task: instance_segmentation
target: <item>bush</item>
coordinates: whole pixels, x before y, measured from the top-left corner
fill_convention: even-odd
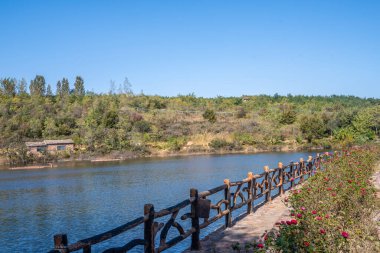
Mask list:
[[[369,181],[373,173],[374,162],[378,159],[379,149],[371,148],[369,149],[353,149],[349,151],[343,152],[341,156],[325,156],[321,166],[325,167],[325,172],[319,172],[307,181],[300,190],[293,190],[289,199],[292,210],[292,220],[280,224],[280,232],[278,236],[273,234],[266,245],[282,252],[380,252],[380,244],[377,238],[377,231],[371,216],[375,209],[375,198],[373,185]]]
[[[234,135],[234,139],[239,143],[242,145],[252,145],[256,144],[256,142],[252,134],[248,133],[235,133]]]
[[[212,110],[208,109],[203,113],[202,117],[203,115],[203,118],[207,120],[212,123],[215,123],[217,120],[215,112]]]
[[[214,139],[208,144],[209,146],[210,147],[214,149],[222,149],[229,150],[240,149],[242,148],[238,145],[235,144],[237,143],[227,142],[226,140],[217,138],[218,139]]]
[[[172,151],[178,151],[185,145],[187,140],[186,139],[185,137],[170,137],[169,139],[168,137],[167,143],[168,149]]]
[[[134,123],[134,128],[137,132],[142,133],[147,133],[151,131],[151,126],[149,122],[142,120],[140,121],[138,121]]]

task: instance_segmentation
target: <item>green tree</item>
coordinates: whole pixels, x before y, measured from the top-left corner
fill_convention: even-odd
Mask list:
[[[110,128],[115,128],[118,122],[119,122],[119,118],[117,112],[112,110],[107,112],[106,112],[103,119],[103,124],[104,122],[105,127]]]
[[[83,97],[85,94],[84,82],[82,78],[83,77],[77,76],[74,84],[74,94],[78,97]]]
[[[300,129],[302,132],[304,136],[308,141],[309,143],[314,139],[319,139],[323,137],[326,131],[326,128],[323,121],[320,116],[316,114],[311,114],[313,115],[303,116],[300,121]]]
[[[5,78],[0,80],[0,89],[3,94],[10,97],[14,97],[16,94],[16,79],[12,78]]]
[[[46,92],[46,96],[50,97],[54,96],[53,95],[50,84],[48,84],[47,87]]]
[[[29,89],[32,96],[44,96],[46,91],[46,89],[45,78],[41,75],[36,75],[36,77],[31,81]]]
[[[26,81],[23,77],[18,84],[17,87],[17,94],[21,96],[23,96],[27,95],[26,87],[27,85]]]
[[[296,120],[297,113],[296,112],[294,108],[294,106],[287,104],[282,104],[280,107],[281,113],[279,121],[282,124],[293,124]]]
[[[62,84],[60,80],[59,80],[56,85],[56,95],[61,98],[62,96]]]
[[[45,138],[49,138],[56,137],[58,130],[54,119],[49,117],[50,118],[46,118],[44,124],[44,128],[42,132],[43,137]]]
[[[357,141],[361,143],[374,139],[375,135],[376,123],[376,114],[378,117],[380,110],[378,110],[380,109],[376,110],[376,107],[371,107],[363,110],[358,113],[355,117],[352,123],[353,128],[354,128],[357,135]],[[377,121],[378,123],[378,118]]]
[[[62,96],[61,94],[61,96],[62,98],[67,97],[70,93],[70,91],[69,82],[67,78],[63,78],[62,80],[61,91]]]

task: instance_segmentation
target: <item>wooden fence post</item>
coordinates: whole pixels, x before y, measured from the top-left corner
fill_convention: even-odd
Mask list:
[[[67,234],[57,234],[55,235],[54,236],[54,250],[55,250],[61,253],[65,253],[69,252],[67,247],[68,245],[68,241]]]
[[[311,156],[309,156],[307,162],[307,169],[309,176],[308,176],[309,178],[312,174],[313,170],[313,157]]]
[[[315,163],[315,170],[318,171],[320,170],[320,163],[321,157],[319,153],[317,153],[315,161],[314,165]]]
[[[247,214],[250,214],[252,210],[252,204],[253,200],[252,195],[252,188],[253,174],[252,172],[248,172],[248,173],[247,177],[249,178],[248,185],[248,201],[249,201],[247,205]]]
[[[290,162],[290,170],[289,172],[291,176],[291,188],[295,187],[294,186],[295,175],[294,170],[294,162],[292,162],[294,161]]]
[[[270,202],[271,200],[271,193],[272,183],[270,178],[269,180],[269,168],[268,166],[264,166],[265,176],[264,180],[267,182],[267,192],[265,196],[265,202]]]
[[[85,246],[83,249],[83,252],[81,253],[91,253],[91,245],[87,245],[89,246]]]
[[[148,216],[148,218],[144,223],[144,241],[145,239],[144,252],[147,253],[154,253],[155,249],[154,232],[154,206],[151,204],[145,204],[144,207],[144,216]]]
[[[299,170],[299,171],[301,175],[300,179],[300,183],[302,183],[304,180],[304,176],[305,168],[304,164],[305,166],[304,159],[302,158],[300,158],[299,167],[300,165]]]
[[[281,197],[284,193],[284,185],[283,187],[284,178],[283,163],[281,162],[278,163],[279,172],[280,182],[280,186],[279,190]]]
[[[198,190],[193,188],[191,189],[190,190],[191,210],[191,217],[192,227],[196,230],[192,233],[191,242],[191,250],[199,250],[201,249],[200,240],[200,229],[199,222],[198,203]]]
[[[225,179],[224,182],[227,186],[224,191],[225,199],[228,202],[226,203],[225,204],[225,209],[228,210],[229,210],[229,212],[225,217],[225,227],[231,227],[232,223],[232,217],[231,200],[230,184],[230,180],[229,179]]]
[[[255,205],[254,201],[257,195],[256,179],[256,178],[253,174],[252,186],[253,190],[252,199],[252,210],[254,213]]]

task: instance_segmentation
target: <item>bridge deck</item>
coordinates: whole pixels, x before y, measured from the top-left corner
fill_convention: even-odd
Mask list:
[[[248,242],[252,243],[261,239],[264,233],[270,230],[274,227],[276,222],[283,220],[289,220],[290,211],[283,202],[288,193],[281,197],[278,196],[269,203],[265,204],[253,213],[244,217],[231,227],[224,230],[218,230],[208,236],[201,241],[202,249],[201,251],[194,251],[186,250],[185,253],[195,252],[204,253],[208,252],[217,253],[233,252],[231,245],[238,241],[244,250],[244,244]]]

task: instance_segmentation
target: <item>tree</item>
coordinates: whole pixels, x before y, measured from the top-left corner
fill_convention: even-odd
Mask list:
[[[304,116],[301,118],[300,125],[300,129],[309,143],[314,139],[319,139],[323,137],[326,130],[326,128],[323,121],[319,115],[314,114],[312,115]]]
[[[32,96],[44,96],[46,91],[45,82],[45,78],[41,75],[36,75],[36,77],[31,81],[29,89]]]
[[[58,81],[56,87],[56,94],[57,96],[62,97],[62,86],[61,81]]]
[[[69,82],[67,78],[63,78],[62,80],[62,84],[61,89],[62,95],[60,96],[64,97],[68,96],[70,93],[70,91]]]
[[[74,94],[78,97],[83,97],[85,94],[84,82],[82,78],[83,77],[78,76],[77,75],[76,80],[74,84]]]
[[[134,93],[133,92],[131,88],[132,86],[127,77],[125,77],[123,84],[120,84],[119,87],[119,94],[126,94],[130,95]]]
[[[281,113],[279,121],[282,124],[292,124],[295,122],[297,114],[295,110],[293,105],[286,104],[282,104],[280,107]]]
[[[46,118],[44,124],[44,130],[42,132],[43,137],[45,138],[49,138],[56,137],[58,130],[58,129],[53,118]]]
[[[16,79],[12,78],[5,78],[0,80],[1,87],[0,85],[1,92],[5,95],[10,97],[14,97],[16,94]]]
[[[18,82],[17,89],[17,94],[21,96],[23,96],[27,95],[26,86],[27,84],[25,79],[23,77],[19,83]]]
[[[53,95],[50,84],[48,84],[46,91],[46,96],[52,97]]]

